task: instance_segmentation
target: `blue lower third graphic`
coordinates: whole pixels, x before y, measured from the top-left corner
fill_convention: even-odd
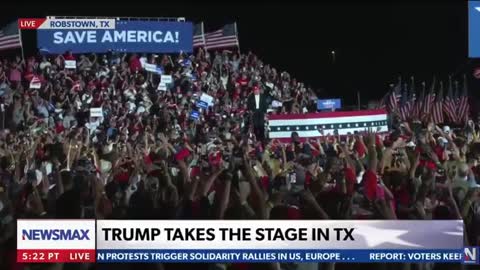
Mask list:
[[[463,250],[97,250],[97,262],[101,263],[116,262],[183,262],[187,263],[192,262],[306,262],[375,262],[433,262],[456,263],[464,262]]]

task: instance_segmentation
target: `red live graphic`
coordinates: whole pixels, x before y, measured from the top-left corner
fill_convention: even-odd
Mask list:
[[[18,25],[19,29],[35,29],[39,28],[46,19],[44,18],[22,18],[18,19]]]
[[[40,250],[36,250],[23,249],[21,250],[17,250],[17,262],[22,263],[73,263],[77,262],[78,263],[95,262],[95,250],[86,249],[77,249],[67,250],[63,249],[59,250],[52,249],[46,250],[44,249]]]

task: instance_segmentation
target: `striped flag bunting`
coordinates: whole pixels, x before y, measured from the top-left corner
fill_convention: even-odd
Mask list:
[[[233,24],[228,24],[224,26],[219,30],[207,33],[204,35],[205,37],[206,48],[209,49],[226,48],[233,47],[238,47],[239,45],[236,23],[231,23]]]
[[[456,121],[456,105],[453,94],[453,90],[451,78],[450,76],[449,81],[449,85],[447,95],[445,98],[444,103],[444,111],[449,121],[454,122]]]
[[[0,29],[0,50],[4,50],[9,49],[18,48],[22,46],[20,33],[19,32],[18,26],[17,22],[13,22]]]
[[[290,140],[292,132],[297,132],[301,138],[312,138],[335,134],[335,131],[338,131],[338,135],[344,135],[353,134],[355,131],[362,132],[371,127],[375,132],[388,132],[388,127],[387,112],[384,110],[363,110],[359,111],[326,112],[303,114],[288,114],[270,115],[268,121],[269,137],[272,139],[277,139],[286,141]],[[319,129],[323,130],[323,135],[320,133]]]
[[[194,25],[193,34],[194,32],[193,41],[193,46],[194,48],[199,47],[204,47],[206,44],[205,39],[204,26],[203,22],[197,23],[199,24]]]
[[[444,108],[443,87],[443,82],[440,82],[440,89],[438,93],[435,97],[435,101],[433,105],[432,112],[432,120],[434,124],[442,124],[444,121],[443,106]]]
[[[466,76],[464,74],[463,90],[461,95],[459,99],[457,116],[457,123],[460,124],[464,124],[468,122],[470,108],[469,107],[468,93]]]

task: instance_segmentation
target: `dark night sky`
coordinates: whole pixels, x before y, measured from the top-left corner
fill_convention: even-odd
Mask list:
[[[361,91],[363,103],[369,98],[379,98],[387,91],[389,83],[394,81],[400,75],[408,78],[413,75],[418,83],[425,79],[429,84],[434,74],[446,81],[448,74],[455,74],[459,80],[463,73],[471,74],[473,63],[468,61],[467,52],[467,2],[461,1],[454,3],[396,3],[390,4],[345,2],[341,5],[332,3],[320,4],[280,4],[268,3],[258,4],[250,3],[231,5],[216,3],[207,4],[183,3],[168,4],[163,1],[153,7],[148,4],[129,6],[103,4],[99,7],[73,1],[54,5],[31,5],[27,8],[11,8],[11,17],[3,16],[0,20],[1,24],[19,17],[43,17],[47,15],[145,16],[156,17],[182,16],[194,22],[204,20],[207,30],[213,30],[228,22],[237,21],[242,51],[252,50],[265,62],[290,73],[295,77],[318,89],[324,89],[322,96],[329,97],[338,96],[344,98],[346,102],[352,104],[355,100],[356,90]],[[35,47],[33,43],[34,31],[24,35],[31,44],[25,49],[32,53]],[[336,50],[336,62],[332,65],[331,50]],[[478,82],[472,81],[470,89],[480,86]]]

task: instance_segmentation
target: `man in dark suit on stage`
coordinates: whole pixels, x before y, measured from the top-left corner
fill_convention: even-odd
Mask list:
[[[268,106],[266,99],[266,95],[261,93],[259,86],[255,85],[253,88],[253,93],[250,94],[247,100],[247,107],[251,114],[251,119],[253,126],[255,135],[258,141],[263,141],[265,138],[265,129],[264,116],[267,110]]]

